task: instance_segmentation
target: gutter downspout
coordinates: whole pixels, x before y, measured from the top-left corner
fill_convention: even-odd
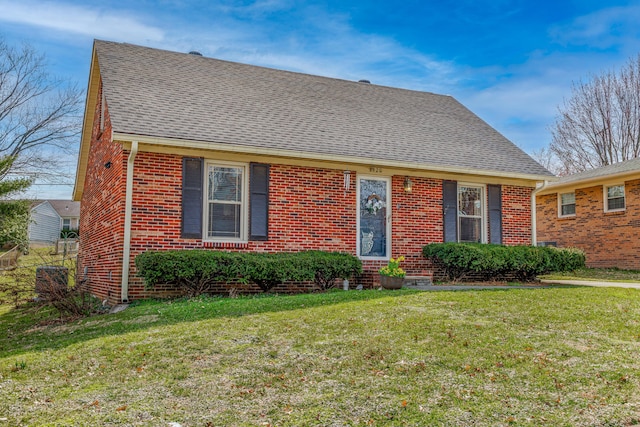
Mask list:
[[[536,201],[536,197],[537,193],[543,190],[549,183],[546,179],[541,186],[537,187],[532,191],[531,196],[531,209],[532,225],[531,229],[532,231],[531,242],[532,246],[537,246],[537,215],[536,208],[537,210]]]
[[[125,210],[124,231],[122,277],[121,284],[121,302],[128,302],[129,279],[130,261],[131,228],[132,206],[134,162],[138,151],[138,141],[132,141],[131,150],[127,162],[126,190],[125,199]]]

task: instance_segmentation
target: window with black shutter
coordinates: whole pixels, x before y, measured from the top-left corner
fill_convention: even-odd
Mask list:
[[[458,222],[457,213],[457,181],[444,180],[443,183],[443,212],[444,222],[443,226],[444,232],[444,242],[457,242],[458,240],[457,226]]]
[[[502,244],[502,216],[501,207],[502,209],[501,200],[501,185],[487,185],[488,199],[489,231],[490,243],[497,244]]]
[[[249,240],[268,240],[268,234],[269,198],[269,182],[270,166],[266,164],[251,163],[250,168],[250,198],[249,202],[250,212],[250,223]]]
[[[182,203],[182,221],[181,234],[183,238],[202,238],[203,184],[203,159],[199,158],[183,158]]]

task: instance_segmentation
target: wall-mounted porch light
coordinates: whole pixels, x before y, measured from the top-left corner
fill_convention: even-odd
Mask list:
[[[411,193],[413,184],[409,177],[406,177],[403,184],[404,191],[407,193]]]

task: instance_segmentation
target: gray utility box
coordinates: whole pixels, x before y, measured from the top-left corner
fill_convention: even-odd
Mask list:
[[[53,294],[62,295],[67,292],[68,286],[68,268],[60,266],[41,266],[36,268],[36,276],[35,291],[40,296],[45,296]]]

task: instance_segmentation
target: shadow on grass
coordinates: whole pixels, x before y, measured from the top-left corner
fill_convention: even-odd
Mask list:
[[[67,346],[102,337],[119,335],[167,325],[226,317],[238,317],[264,313],[294,310],[414,294],[420,292],[412,290],[383,291],[377,290],[348,291],[335,290],[324,293],[285,295],[264,294],[234,298],[215,296],[206,296],[188,299],[160,300],[145,300],[132,303],[128,309],[116,314],[97,315],[70,322],[57,321],[52,309],[30,306],[17,309],[0,306],[0,358],[19,355],[29,352],[60,349]],[[140,321],[151,317],[153,321]]]

